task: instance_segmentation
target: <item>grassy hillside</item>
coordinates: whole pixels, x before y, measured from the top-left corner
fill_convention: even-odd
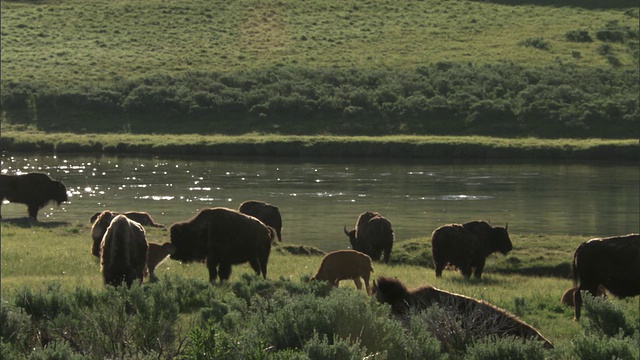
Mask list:
[[[616,1],[614,5],[590,1],[402,1],[336,1],[332,0],[286,1],[169,1],[147,0],[132,2],[59,0],[2,1],[2,121],[4,125],[29,124],[45,131],[163,133],[228,133],[341,134],[347,135],[414,134],[636,138],[640,117],[638,102],[638,5],[632,1]]]

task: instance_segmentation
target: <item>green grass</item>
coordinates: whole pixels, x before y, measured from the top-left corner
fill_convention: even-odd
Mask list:
[[[48,133],[15,126],[3,129],[1,146],[4,150],[20,152],[30,151],[85,152],[171,154],[201,154],[271,156],[318,156],[387,157],[504,158],[603,159],[638,160],[638,141],[634,139],[624,140],[602,139],[549,139],[527,138],[510,139],[479,136],[414,136],[406,135],[384,136],[306,136],[263,134],[248,134],[235,136],[190,134],[186,135],[116,134],[94,134]]]
[[[396,260],[390,265],[374,263],[374,276],[396,276],[412,288],[428,284],[439,288],[485,300],[516,314],[538,329],[555,343],[559,349],[567,349],[572,339],[582,331],[579,325],[572,320],[572,309],[560,305],[559,300],[562,292],[571,286],[567,265],[577,244],[588,239],[579,236],[524,235],[512,234],[514,250],[506,256],[494,255],[489,257],[482,280],[466,280],[457,272],[446,270],[442,278],[436,279],[432,267],[412,265],[410,260],[405,260],[409,255],[423,253],[430,254],[430,246],[426,238],[405,240],[396,244],[392,258]],[[90,224],[34,223],[26,221],[2,222],[2,302],[7,301],[26,287],[36,291],[44,291],[52,283],[58,283],[63,291],[73,291],[79,287],[98,292],[103,288],[98,262],[90,253]],[[298,283],[314,274],[321,261],[321,256],[292,255],[285,250],[287,244],[276,244],[269,262],[268,279],[279,279]],[[168,259],[155,272],[162,280],[164,276],[205,281],[209,276],[203,264],[182,264]],[[609,297],[612,302],[638,317],[637,298],[622,300]],[[230,284],[238,283],[245,273],[253,276],[253,272],[248,265],[233,266]],[[155,242],[168,241],[167,229],[149,228],[147,232],[149,239]],[[343,281],[340,286],[356,290],[352,282]],[[559,268],[565,270],[546,274],[544,269]]]
[[[637,17],[626,15],[624,10],[638,8],[634,1],[617,1],[614,7],[603,3],[600,8],[581,5],[581,1],[556,3],[546,1],[509,4],[508,2],[427,0],[414,2],[313,0],[309,1],[167,1],[149,0],[130,2],[62,0],[33,2],[2,1],[2,50],[3,82],[34,80],[65,86],[112,82],[157,74],[178,74],[183,72],[214,71],[226,72],[250,68],[267,68],[277,65],[302,65],[312,68],[336,67],[347,68],[413,68],[422,64],[453,60],[478,64],[507,61],[529,66],[543,66],[558,62],[574,63],[580,66],[609,66],[607,59],[595,52],[599,42],[585,43],[565,41],[564,34],[569,31],[581,29],[593,34],[612,20],[624,26],[637,27]],[[633,61],[625,45],[613,44],[613,51],[623,66],[633,66]],[[549,42],[549,50],[524,47],[518,43],[538,36]]]

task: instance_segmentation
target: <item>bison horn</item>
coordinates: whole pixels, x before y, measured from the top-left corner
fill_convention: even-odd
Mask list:
[[[505,230],[508,230],[508,221],[505,226]]]
[[[349,234],[346,228],[346,224],[343,228],[344,233],[348,236],[349,236]]]

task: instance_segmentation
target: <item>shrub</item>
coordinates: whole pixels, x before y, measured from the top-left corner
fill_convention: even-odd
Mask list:
[[[527,47],[532,47],[541,50],[549,50],[550,48],[550,44],[548,41],[541,37],[532,37],[534,38],[529,38],[522,41],[518,43],[519,45]]]
[[[612,302],[603,297],[594,297],[583,290],[583,304],[585,311],[586,321],[580,322],[584,328],[586,333],[595,335],[612,337],[617,335],[621,332],[625,336],[632,336],[637,330],[637,321],[634,322],[627,318],[622,310]]]
[[[540,343],[531,341],[523,343],[520,339],[512,338],[490,338],[473,344],[468,347],[467,352],[464,357],[465,359],[476,360],[489,360],[498,359],[521,360],[541,360],[545,359],[545,353]]]
[[[570,30],[565,33],[565,38],[567,41],[576,42],[592,42],[593,40],[589,34],[588,31],[584,30]]]
[[[573,342],[573,354],[577,359],[586,360],[615,359],[638,359],[640,351],[640,337],[633,338],[625,337],[620,334],[613,337],[604,337],[596,335],[589,335],[576,338]]]

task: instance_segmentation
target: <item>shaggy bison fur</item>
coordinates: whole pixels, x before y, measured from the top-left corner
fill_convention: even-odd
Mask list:
[[[358,217],[355,228],[349,231],[344,226],[344,232],[349,238],[352,249],[366,254],[371,257],[374,261],[380,261],[382,256],[385,263],[389,262],[392,249],[394,242],[394,232],[390,223],[385,217],[378,213],[368,211],[363,213]]]
[[[315,275],[309,281],[315,280],[324,281],[329,281],[334,287],[338,287],[339,281],[350,279],[354,281],[355,285],[358,290],[362,289],[361,277],[364,281],[367,294],[371,294],[369,283],[370,275],[373,270],[371,263],[371,259],[367,254],[352,250],[338,250],[325,255]]]
[[[410,290],[398,279],[386,277],[380,277],[373,283],[373,294],[379,302],[390,304],[393,315],[403,320],[414,313],[426,310],[433,305],[437,305],[453,316],[460,325],[466,332],[478,337],[489,336],[498,336],[502,337],[509,336],[530,340],[542,341],[545,348],[553,348],[552,343],[543,336],[534,328],[512,314],[489,303],[462,295],[449,292],[429,286],[425,286]],[[438,333],[439,329],[433,329],[433,332]]]
[[[276,235],[274,229],[267,226],[256,218],[231,209],[223,208],[211,208],[203,210],[193,218],[187,221],[175,223],[170,228],[171,243],[175,246],[175,252],[170,255],[171,259],[187,262],[194,261],[205,261],[209,272],[209,281],[214,283],[218,275],[221,282],[228,279],[231,273],[231,265],[248,262],[256,273],[266,278],[268,260],[272,243]]]
[[[121,214],[134,221],[135,221],[144,226],[161,227],[165,227],[164,225],[156,223],[150,215],[146,212],[129,211]],[[98,212],[93,215],[90,219],[90,223],[93,224],[98,217],[99,217],[102,212]],[[114,216],[120,213],[110,211]]]
[[[597,296],[600,284],[612,294],[620,298],[639,295],[640,291],[640,234],[628,234],[628,235],[604,238],[595,238],[581,244],[576,248],[571,265],[574,283],[578,290],[574,292],[574,312],[576,320],[580,318],[582,301],[581,291],[588,291],[592,296]]]
[[[106,231],[100,245],[100,263],[105,285],[120,286],[123,282],[130,287],[135,280],[142,282],[144,276],[147,258],[147,254],[148,246],[144,229],[141,225],[133,221],[122,215],[115,216]]]
[[[560,303],[565,305],[573,307],[575,305],[574,300],[574,295],[578,288],[577,287],[573,287],[571,288],[566,290],[562,295],[560,301]],[[601,285],[598,286],[597,296],[600,296],[605,297],[606,295],[606,289]]]
[[[239,212],[255,217],[267,225],[275,229],[278,239],[281,243],[282,239],[281,233],[282,227],[282,219],[278,207],[264,202],[254,200],[250,200],[242,203],[239,208]]]
[[[10,202],[26,204],[28,208],[28,213],[31,218],[37,220],[38,211],[51,202],[55,202],[58,206],[63,202],[68,201],[68,197],[66,187],[62,182],[54,180],[48,175],[43,173],[29,173],[18,175],[0,175],[0,207],[4,198]]]
[[[119,214],[106,210],[101,212],[95,220],[92,225],[91,231],[92,243],[91,254],[97,257],[100,257],[100,248],[102,240],[112,220]]]
[[[434,230],[431,237],[432,251],[436,277],[441,277],[443,269],[449,264],[458,267],[465,278],[469,278],[472,274],[477,278],[481,277],[487,257],[494,252],[500,252],[506,255],[513,247],[507,231],[507,227],[493,227],[485,221],[474,221],[463,224],[454,224],[444,225]]]

